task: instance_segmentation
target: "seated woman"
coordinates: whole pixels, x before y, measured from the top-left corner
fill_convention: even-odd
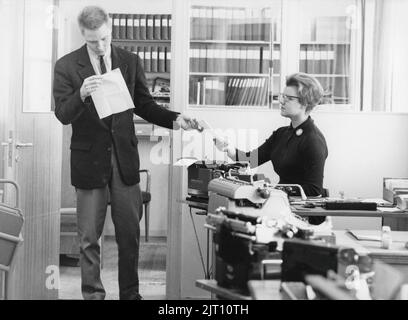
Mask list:
[[[229,157],[235,161],[249,161],[252,168],[259,166],[271,160],[275,171],[279,175],[281,184],[297,184],[301,185],[307,196],[320,196],[323,192],[323,178],[325,161],[328,155],[328,150],[324,136],[315,124],[310,114],[314,107],[322,101],[324,92],[321,85],[316,78],[304,73],[297,73],[287,77],[286,86],[283,93],[279,95],[281,115],[291,120],[290,125],[278,128],[263,144],[253,151],[245,152],[231,147],[224,141],[216,140],[215,144],[219,150],[226,151]],[[325,217],[309,217],[309,223],[316,224],[323,222]]]

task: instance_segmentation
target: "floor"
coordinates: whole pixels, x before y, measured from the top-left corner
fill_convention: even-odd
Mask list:
[[[162,300],[166,299],[166,255],[167,249],[166,242],[166,238],[153,237],[149,239],[149,242],[145,242],[142,236],[141,241],[139,260],[140,293],[145,300]],[[106,292],[106,300],[117,300],[119,296],[117,278],[118,280],[117,261],[117,247],[114,237],[106,236],[104,246],[104,263],[101,275]],[[68,265],[76,265],[77,260],[62,257],[60,272],[60,282],[59,299],[67,300],[76,299],[74,300],[82,299],[80,288],[80,268],[77,266],[65,266]]]

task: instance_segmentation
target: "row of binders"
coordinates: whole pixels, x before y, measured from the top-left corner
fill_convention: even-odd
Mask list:
[[[227,77],[229,78],[203,78],[199,79],[195,78],[190,78],[190,90],[189,103],[196,105],[223,105],[246,106],[265,106],[268,102],[268,78],[263,78]]]
[[[336,74],[349,75],[349,67],[350,47],[347,45],[323,45],[318,46],[314,45],[301,45],[300,51],[299,62],[300,63],[299,68],[300,71],[312,74]]]
[[[124,49],[138,55],[141,60],[142,60],[144,69],[145,72],[160,73],[166,73],[170,72],[171,58],[171,51],[169,46],[118,46]]]
[[[118,14],[114,13],[109,15],[112,19],[112,39],[135,40],[171,40],[171,15],[159,14],[155,15],[149,14]]]
[[[191,40],[235,40],[258,41],[270,41],[272,21],[271,19],[272,13],[270,8],[232,8],[210,7],[195,7],[191,9]]]
[[[350,89],[349,87],[350,83],[350,77],[336,77],[318,76],[317,78],[321,84],[325,91],[327,96],[331,98],[334,102],[339,103],[348,103],[349,99]]]
[[[228,48],[222,48],[220,49],[215,46],[206,45],[192,44],[190,48],[190,72],[213,73],[254,73],[269,74],[269,70],[271,67],[271,57],[272,59],[274,73],[280,73],[280,50],[275,50],[271,51],[269,47],[247,46],[236,46]]]

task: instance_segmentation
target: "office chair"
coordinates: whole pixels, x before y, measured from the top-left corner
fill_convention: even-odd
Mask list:
[[[146,169],[141,169],[143,170],[139,170],[139,173],[142,173],[146,174],[146,179],[145,190],[142,190],[142,202],[144,207],[145,225],[145,239],[147,243],[149,240],[149,215],[150,207],[151,195],[150,191],[151,181],[151,176],[150,171]]]

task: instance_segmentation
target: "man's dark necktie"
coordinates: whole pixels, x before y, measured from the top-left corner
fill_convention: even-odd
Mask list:
[[[99,60],[101,69],[101,74],[102,74],[106,73],[107,69],[106,71],[106,66],[104,62],[103,56],[99,56]]]
[[[100,64],[101,74],[103,74],[107,72],[105,63],[103,57],[104,56],[99,56],[99,60]],[[112,116],[109,116],[103,119],[103,120],[109,128],[111,128],[112,122]]]

